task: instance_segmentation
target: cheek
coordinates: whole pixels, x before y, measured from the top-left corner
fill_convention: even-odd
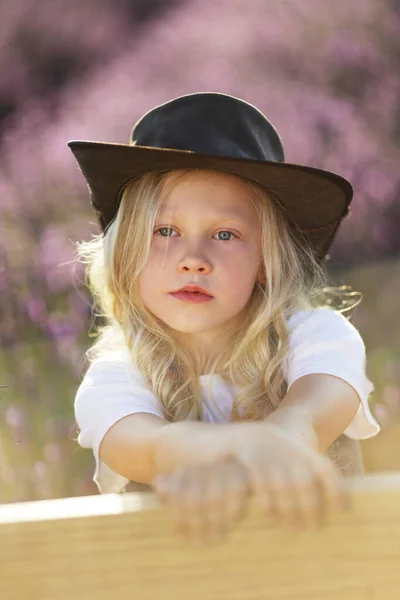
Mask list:
[[[160,269],[155,268],[154,265],[148,264],[144,268],[139,277],[139,290],[142,297],[144,299],[147,297],[154,295],[158,287],[158,283],[160,279]]]
[[[226,261],[224,270],[229,279],[238,283],[238,288],[242,288],[253,287],[256,279],[259,268],[258,257],[252,252],[246,252],[242,253],[238,253],[232,256]]]
[[[224,297],[226,302],[230,305],[240,309],[247,303],[253,291],[256,280],[256,269],[251,267],[248,263],[243,264],[237,261],[225,269],[225,277],[221,278],[221,285],[220,289],[225,291]]]
[[[167,255],[164,249],[163,251],[154,247],[152,247],[147,258],[144,268],[142,272],[144,278],[153,278],[155,277],[159,278],[162,272],[166,265],[167,259]]]
[[[164,248],[161,249],[153,246],[151,248],[144,267],[139,276],[139,292],[141,297],[144,302],[153,304],[161,291],[168,286],[168,271],[169,257]]]

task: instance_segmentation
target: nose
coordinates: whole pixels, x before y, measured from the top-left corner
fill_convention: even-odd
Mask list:
[[[178,265],[178,269],[180,273],[198,273],[203,275],[207,274],[211,272],[212,268],[210,261],[204,256],[198,252],[194,252],[193,249],[190,253],[186,253],[179,261]]]

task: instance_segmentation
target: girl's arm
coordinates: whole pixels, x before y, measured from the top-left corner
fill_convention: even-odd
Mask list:
[[[182,421],[171,423],[157,416],[146,413],[135,413],[122,418],[107,431],[100,445],[99,452],[100,459],[106,463],[113,470],[129,479],[140,483],[151,484],[156,476],[161,473],[169,473],[180,467],[223,459],[230,456],[231,436],[231,430],[232,424],[218,424],[199,422]]]
[[[267,417],[266,421],[272,423],[279,424],[296,436],[300,438],[319,452],[325,452],[332,443],[339,437],[352,421],[356,414],[361,401],[353,387],[343,380],[331,375],[318,373],[305,375],[294,382],[276,410]]]
[[[323,525],[331,511],[346,510],[350,502],[349,491],[340,472],[330,459],[321,453],[345,430],[357,412],[359,399],[351,387],[340,379],[329,375],[304,375],[294,382],[279,407],[264,421],[243,422],[228,424],[225,428],[229,439],[232,461],[218,462],[200,465],[183,466],[170,474],[155,480],[155,488],[158,493],[171,508],[176,530],[186,537],[206,541],[215,541],[222,538],[234,522],[244,514],[248,495],[254,495],[263,513],[274,522],[281,522],[296,530]],[[196,434],[192,440],[195,448]]]
[[[183,421],[172,423],[154,415],[145,413],[136,413],[123,418],[113,425],[104,436],[99,451],[100,457],[110,468],[131,480],[142,483],[151,484],[158,474],[171,472],[181,467],[228,458],[234,454],[235,437],[241,433],[243,423],[227,423],[219,424]],[[322,453],[341,435],[356,414],[360,401],[358,395],[350,385],[335,376],[321,374],[309,374],[295,381],[277,409],[267,417],[266,422],[279,425],[293,437]]]

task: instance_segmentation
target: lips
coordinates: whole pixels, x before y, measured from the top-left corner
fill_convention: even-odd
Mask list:
[[[213,297],[206,289],[200,286],[194,285],[187,285],[171,293],[182,293],[186,292],[194,294],[197,293],[205,295],[209,297]]]

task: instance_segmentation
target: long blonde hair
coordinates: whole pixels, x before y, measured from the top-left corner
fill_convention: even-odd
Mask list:
[[[199,376],[206,366],[208,373],[217,373],[227,382],[238,387],[234,402],[235,411],[244,419],[263,419],[278,406],[286,391],[283,364],[289,348],[289,335],[286,320],[298,310],[330,305],[341,311],[348,310],[359,302],[347,288],[329,288],[324,267],[317,261],[307,242],[271,193],[255,183],[245,180],[254,194],[249,194],[259,215],[262,233],[261,253],[266,284],[256,283],[245,310],[241,326],[233,332],[226,345],[227,351],[210,364],[204,365],[202,356],[178,343],[173,330],[152,314],[143,303],[138,292],[138,278],[146,262],[151,243],[155,218],[165,192],[165,183],[171,176],[179,178],[192,171],[186,170],[159,173],[149,172],[130,182],[124,189],[118,213],[105,234],[95,235],[92,240],[77,243],[76,258],[86,265],[86,280],[103,323],[98,328],[96,341],[85,354],[89,362],[120,349],[126,350],[134,366],[138,369],[162,404],[167,420],[174,421],[186,419],[199,420],[203,419],[203,406]]]

